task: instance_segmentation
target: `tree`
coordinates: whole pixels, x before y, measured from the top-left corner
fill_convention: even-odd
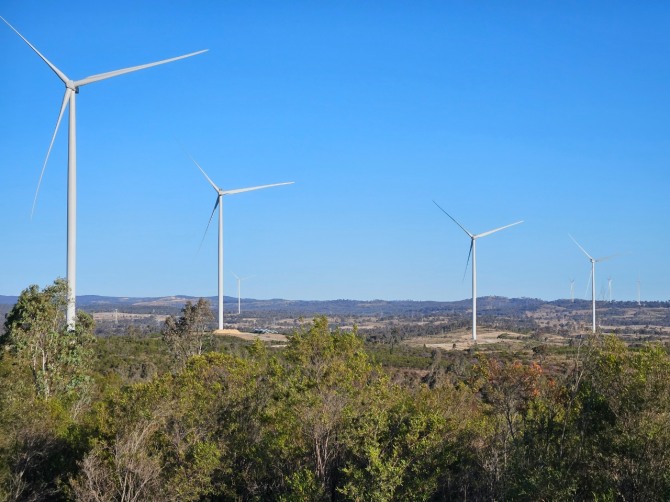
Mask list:
[[[183,501],[202,500],[209,496],[225,500],[239,499],[236,485],[244,486],[245,469],[252,461],[258,465],[252,440],[256,411],[254,403],[258,398],[254,363],[233,356],[211,352],[204,355],[191,357],[180,371],[168,373],[149,382],[122,388],[99,403],[91,417],[92,447],[79,464],[79,471],[70,481],[76,500],[86,501],[175,500]]]
[[[90,396],[90,368],[94,323],[88,314],[77,312],[76,331],[68,331],[65,320],[67,284],[58,278],[53,284],[42,289],[33,285],[24,290],[11,310],[5,317],[5,334],[0,337],[0,441],[0,500],[56,500],[61,492],[63,482],[76,467],[76,462],[81,453],[76,436],[70,436],[72,422],[85,408]]]
[[[91,316],[81,311],[77,312],[76,327],[75,331],[68,331],[65,319],[67,303],[67,282],[59,278],[41,291],[37,285],[31,285],[22,292],[13,308],[6,316],[5,329],[6,333],[0,338],[0,347],[4,346],[11,350],[18,360],[30,367],[36,394],[46,400],[56,395],[78,395],[89,381],[85,373],[91,354],[90,347],[93,341],[94,322]]]
[[[586,361],[587,372],[580,390],[581,412],[580,423],[585,453],[581,470],[588,493],[606,495],[615,493],[622,500],[667,500],[670,496],[670,403],[670,358],[661,345],[650,344],[634,350],[628,347],[614,336],[606,336],[598,340],[600,346],[591,359]]]
[[[182,310],[182,316],[177,319],[173,316],[167,316],[162,331],[163,338],[173,356],[180,365],[184,364],[189,357],[202,354],[206,346],[211,340],[211,331],[208,324],[214,319],[209,301],[201,297],[195,305],[188,300]]]

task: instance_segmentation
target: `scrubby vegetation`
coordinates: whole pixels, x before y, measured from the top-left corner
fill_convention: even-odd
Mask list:
[[[92,326],[85,317],[76,333],[67,332],[62,322],[61,283],[41,291],[33,286],[24,292],[8,316],[0,346],[0,500],[166,500],[665,500],[670,498],[670,358],[664,345],[650,343],[631,348],[615,337],[600,334],[559,350],[536,343],[533,350],[516,353],[488,350],[446,351],[371,341],[366,344],[356,331],[333,330],[322,316],[294,331],[285,347],[275,348],[217,337],[187,358],[179,350],[179,320],[169,321],[162,336],[91,338]],[[53,366],[34,366],[40,347],[54,348]]]

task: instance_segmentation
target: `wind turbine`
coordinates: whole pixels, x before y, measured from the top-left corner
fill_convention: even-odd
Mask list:
[[[499,231],[521,223],[524,221],[520,221],[479,234],[472,234],[466,229],[433,200],[436,206],[441,210],[469,236],[471,240],[471,244],[467,262],[466,263],[466,271],[470,258],[472,254],[472,322],[473,326],[472,331],[472,338],[475,343],[477,338],[476,309],[477,294],[476,289],[476,240]]]
[[[612,301],[612,279],[610,276],[608,279],[609,301],[610,304]]]
[[[69,104],[68,157],[67,219],[67,260],[66,277],[68,286],[66,319],[68,330],[73,330],[75,325],[76,309],[76,171],[76,112],[75,97],[82,86],[125,74],[190,57],[208,51],[204,50],[160,61],[94,75],[78,80],[71,80],[42,54],[6,20],[0,16],[3,21],[43,60],[60,79],[66,88],[55,129],[50,143],[39,179],[32,210],[34,212],[37,197],[42,179],[65,109]]]
[[[217,198],[206,229],[205,235],[207,231],[218,206],[219,209],[218,242],[218,329],[223,330],[223,196],[272,187],[291,184],[295,182],[285,182],[245,188],[229,190],[222,190],[213,182],[199,164],[192,157],[191,159],[204,175],[207,180],[217,193]]]
[[[637,303],[639,307],[641,305],[640,298],[640,281],[638,278],[637,283]]]
[[[575,280],[574,279],[570,279],[570,289],[571,303],[574,303],[574,284]]]
[[[605,261],[614,257],[614,255],[600,258],[594,258],[586,252],[586,250],[570,235],[570,237],[591,262],[591,278],[592,304],[592,332],[595,333],[596,331],[596,307],[595,284],[595,263]]]
[[[234,273],[231,274],[237,279],[238,299],[238,315],[242,314],[241,313],[241,282],[250,278],[255,277],[253,276],[249,276],[242,278],[239,277]]]

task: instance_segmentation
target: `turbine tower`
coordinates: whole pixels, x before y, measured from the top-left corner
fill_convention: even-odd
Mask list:
[[[594,258],[586,252],[586,250],[570,235],[570,237],[584,254],[585,254],[591,263],[591,276],[592,306],[592,332],[595,333],[596,331],[596,306],[595,283],[595,263],[605,261],[612,258],[614,256],[610,256],[599,258]]]
[[[0,16],[3,21],[43,60],[60,79],[65,86],[65,92],[57,122],[39,179],[32,210],[34,212],[36,202],[41,182],[65,109],[69,104],[68,157],[67,210],[67,259],[66,278],[68,286],[66,319],[68,330],[73,330],[75,325],[76,309],[76,170],[76,111],[75,98],[82,86],[125,74],[190,57],[205,52],[204,50],[160,61],[113,71],[94,75],[80,80],[71,80],[42,54],[8,22]]]
[[[570,291],[571,303],[574,303],[574,284],[575,280],[574,279],[570,279]]]
[[[521,223],[524,221],[520,221],[479,234],[472,234],[466,229],[439,205],[434,201],[432,202],[441,210],[469,236],[471,240],[471,244],[467,262],[466,263],[466,271],[470,259],[470,255],[472,255],[472,322],[473,326],[472,331],[472,338],[475,343],[477,339],[476,308],[477,295],[476,288],[476,240],[480,238]]]
[[[608,287],[609,299],[609,303],[613,302],[612,301],[612,279],[610,276],[608,279]]]
[[[241,282],[248,279],[253,277],[254,276],[249,276],[242,278],[239,277],[234,273],[231,274],[237,279],[238,300],[238,313],[236,314],[240,315],[241,313]]]
[[[640,296],[640,281],[638,278],[637,283],[637,303],[639,307],[641,305]]]
[[[229,195],[283,185],[293,184],[295,182],[285,182],[239,189],[227,190],[220,189],[209,177],[199,164],[192,157],[191,159],[199,169],[217,193],[217,198],[206,229],[205,236],[215,212],[218,206],[219,212],[218,237],[218,330],[223,330],[223,196]]]

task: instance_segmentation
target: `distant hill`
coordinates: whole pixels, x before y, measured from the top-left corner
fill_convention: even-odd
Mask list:
[[[354,317],[376,319],[402,318],[409,322],[413,319],[444,317],[467,319],[471,311],[471,299],[449,302],[398,300],[371,300],[367,301],[342,299],[322,301],[273,299],[263,300],[242,298],[243,315],[260,318],[306,318],[322,314],[331,317]],[[478,298],[478,314],[482,322],[495,323],[503,319],[511,326],[533,329],[540,327],[551,330],[567,329],[568,323],[572,321],[586,326],[590,325],[591,302],[587,300],[557,300],[548,302],[540,299],[490,296]],[[160,297],[116,297],[93,295],[84,295],[77,298],[77,308],[93,313],[113,312],[150,315],[160,323],[165,315],[178,315],[187,301],[196,301],[198,297],[179,295]],[[653,326],[670,327],[670,302],[643,302],[641,306],[634,302],[610,302],[598,301],[598,321],[604,326],[637,326],[638,331],[644,329],[649,332]],[[0,322],[16,301],[17,296],[0,296]],[[237,313],[237,298],[226,296],[224,300],[226,314]],[[208,297],[216,312],[217,297]]]
[[[263,300],[243,298],[241,301],[245,311],[274,312],[302,315],[319,313],[337,315],[407,315],[416,314],[427,315],[434,312],[449,313],[466,312],[471,306],[471,299],[450,302],[399,300],[352,300],[342,299],[321,301],[273,299]],[[143,313],[170,314],[181,309],[187,301],[197,301],[198,297],[183,295],[160,297],[118,297],[94,295],[77,296],[77,307],[87,311],[106,312],[117,310],[126,312]],[[483,297],[477,300],[480,311],[505,311],[517,309],[535,309],[547,302],[537,299],[510,299],[502,297]],[[11,306],[15,304],[18,296],[0,296],[0,305]],[[237,304],[237,298],[225,296],[224,301],[225,306]],[[216,296],[207,297],[215,308],[218,300]]]
[[[417,314],[428,315],[435,312],[446,313],[454,313],[465,312],[471,309],[471,299],[454,301],[372,300],[355,300],[343,299],[319,301],[315,300],[257,299],[242,298],[241,302],[245,311],[273,311],[285,313],[313,314],[318,313],[338,315],[405,315]],[[167,314],[180,310],[187,301],[197,301],[197,296],[179,295],[160,297],[118,297],[94,295],[77,296],[77,306],[83,310],[101,312],[118,310],[127,312]],[[590,309],[591,302],[587,300],[561,300],[547,301],[531,298],[509,298],[496,296],[478,297],[478,310],[481,314],[492,315],[514,311],[534,311],[545,306],[570,309]],[[610,307],[632,308],[637,306],[636,302],[615,302],[597,302]],[[13,306],[19,297],[0,295],[0,305]],[[670,307],[670,302],[643,302],[644,307]],[[224,296],[224,304],[228,306],[237,305],[237,297]],[[215,308],[218,300],[216,296],[206,297]]]

